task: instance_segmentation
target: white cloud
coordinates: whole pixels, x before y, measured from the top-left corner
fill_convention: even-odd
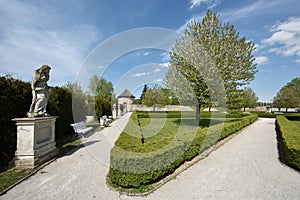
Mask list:
[[[169,62],[164,62],[166,63],[160,63],[159,66],[162,67],[168,68],[169,66]]]
[[[234,21],[251,16],[261,14],[259,13],[265,14],[268,12],[272,12],[272,15],[275,11],[274,10],[275,7],[280,7],[281,3],[283,5],[281,6],[286,6],[286,2],[284,1],[273,1],[259,0],[239,9],[233,10],[229,10],[225,12],[221,12],[220,15],[224,21]]]
[[[296,59],[298,60],[295,60],[295,62],[300,64],[300,59]]]
[[[207,9],[210,9],[218,5],[221,2],[218,0],[190,0],[190,9],[192,9],[198,7],[202,4],[206,4],[208,5]]]
[[[140,77],[145,76],[151,73],[148,72],[139,72],[141,73],[136,73],[130,76],[133,77]]]
[[[255,60],[255,62],[259,65],[266,63],[269,59],[267,58],[269,57],[263,56],[259,56],[261,57],[256,57]]]
[[[9,69],[10,72],[19,76],[28,81],[30,80],[34,70],[44,64],[52,66],[50,84],[60,85],[74,80],[81,64],[84,58],[96,41],[101,37],[98,28],[88,24],[78,24],[75,26],[64,24],[64,16],[48,5],[40,8],[23,1],[0,1],[0,24],[1,28],[0,37],[0,68]],[[5,73],[3,69],[0,70]]]
[[[153,71],[156,72],[160,72],[162,70],[158,68],[157,68]]]
[[[147,56],[151,53],[147,52],[146,52],[142,55]]]
[[[283,22],[275,24],[271,29],[272,30],[269,31],[274,32],[270,37],[263,40],[262,39],[262,44],[265,44],[273,47],[269,49],[269,52],[285,56],[300,56],[300,17],[292,17],[287,20]]]
[[[163,79],[154,79],[154,82],[159,83],[163,82]]]

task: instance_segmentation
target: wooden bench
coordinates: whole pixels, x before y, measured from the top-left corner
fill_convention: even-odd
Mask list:
[[[80,122],[78,122],[70,125],[73,127],[75,134],[74,136],[78,136],[80,134],[84,134],[89,132],[94,128],[90,127],[86,127],[86,124],[82,121]]]

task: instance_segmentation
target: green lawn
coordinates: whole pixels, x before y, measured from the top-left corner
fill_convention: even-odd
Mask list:
[[[143,112],[137,112],[138,119],[133,120],[131,119],[118,139],[115,144],[117,146],[124,150],[132,152],[136,152],[140,153],[151,152],[162,148],[170,143],[176,136],[178,140],[183,134],[186,138],[189,134],[193,140],[193,135],[200,129],[221,123],[225,120],[218,118],[211,119],[209,118],[211,114],[207,112],[201,113],[200,127],[195,127],[195,118],[194,120],[195,112],[186,112],[182,115],[178,112],[171,112],[167,114],[166,113],[158,112],[147,113]],[[237,118],[226,118],[225,121],[232,121]]]
[[[250,124],[257,119],[257,115],[252,115],[246,116],[241,113],[231,113],[224,118],[224,113],[209,113],[205,112],[201,113],[200,126],[195,126],[195,113],[191,112],[179,113],[181,112],[134,112],[129,120],[127,125],[115,143],[115,147],[111,151],[110,158],[110,168],[108,176],[108,182],[114,187],[121,191],[134,192],[140,192],[147,191],[152,185],[166,176],[172,173],[183,163],[190,160],[206,149],[210,147],[220,140]]]
[[[300,126],[300,121],[293,120],[292,122],[298,126],[299,128]]]

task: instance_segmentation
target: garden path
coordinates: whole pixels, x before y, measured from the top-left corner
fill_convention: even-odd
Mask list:
[[[85,140],[85,147],[77,150],[69,155],[60,158],[45,167],[36,174],[18,185],[11,190],[5,195],[0,197],[0,199],[22,200],[49,199],[57,200],[64,199],[99,199],[103,200],[114,199],[158,199],[163,200],[172,199],[300,199],[300,173],[281,163],[278,159],[278,153],[274,119],[260,119],[213,152],[206,158],[197,163],[166,184],[146,197],[133,197],[124,195],[120,195],[108,188],[105,180],[108,169],[109,157],[109,151],[118,135],[126,124],[129,117],[129,114],[114,122],[111,127],[104,129]]]

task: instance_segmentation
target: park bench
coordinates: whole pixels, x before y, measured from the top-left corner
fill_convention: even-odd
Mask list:
[[[78,122],[70,125],[73,127],[75,133],[74,137],[80,135],[80,134],[84,134],[89,132],[94,128],[90,127],[86,127],[86,125],[83,121],[79,121],[81,122]]]

